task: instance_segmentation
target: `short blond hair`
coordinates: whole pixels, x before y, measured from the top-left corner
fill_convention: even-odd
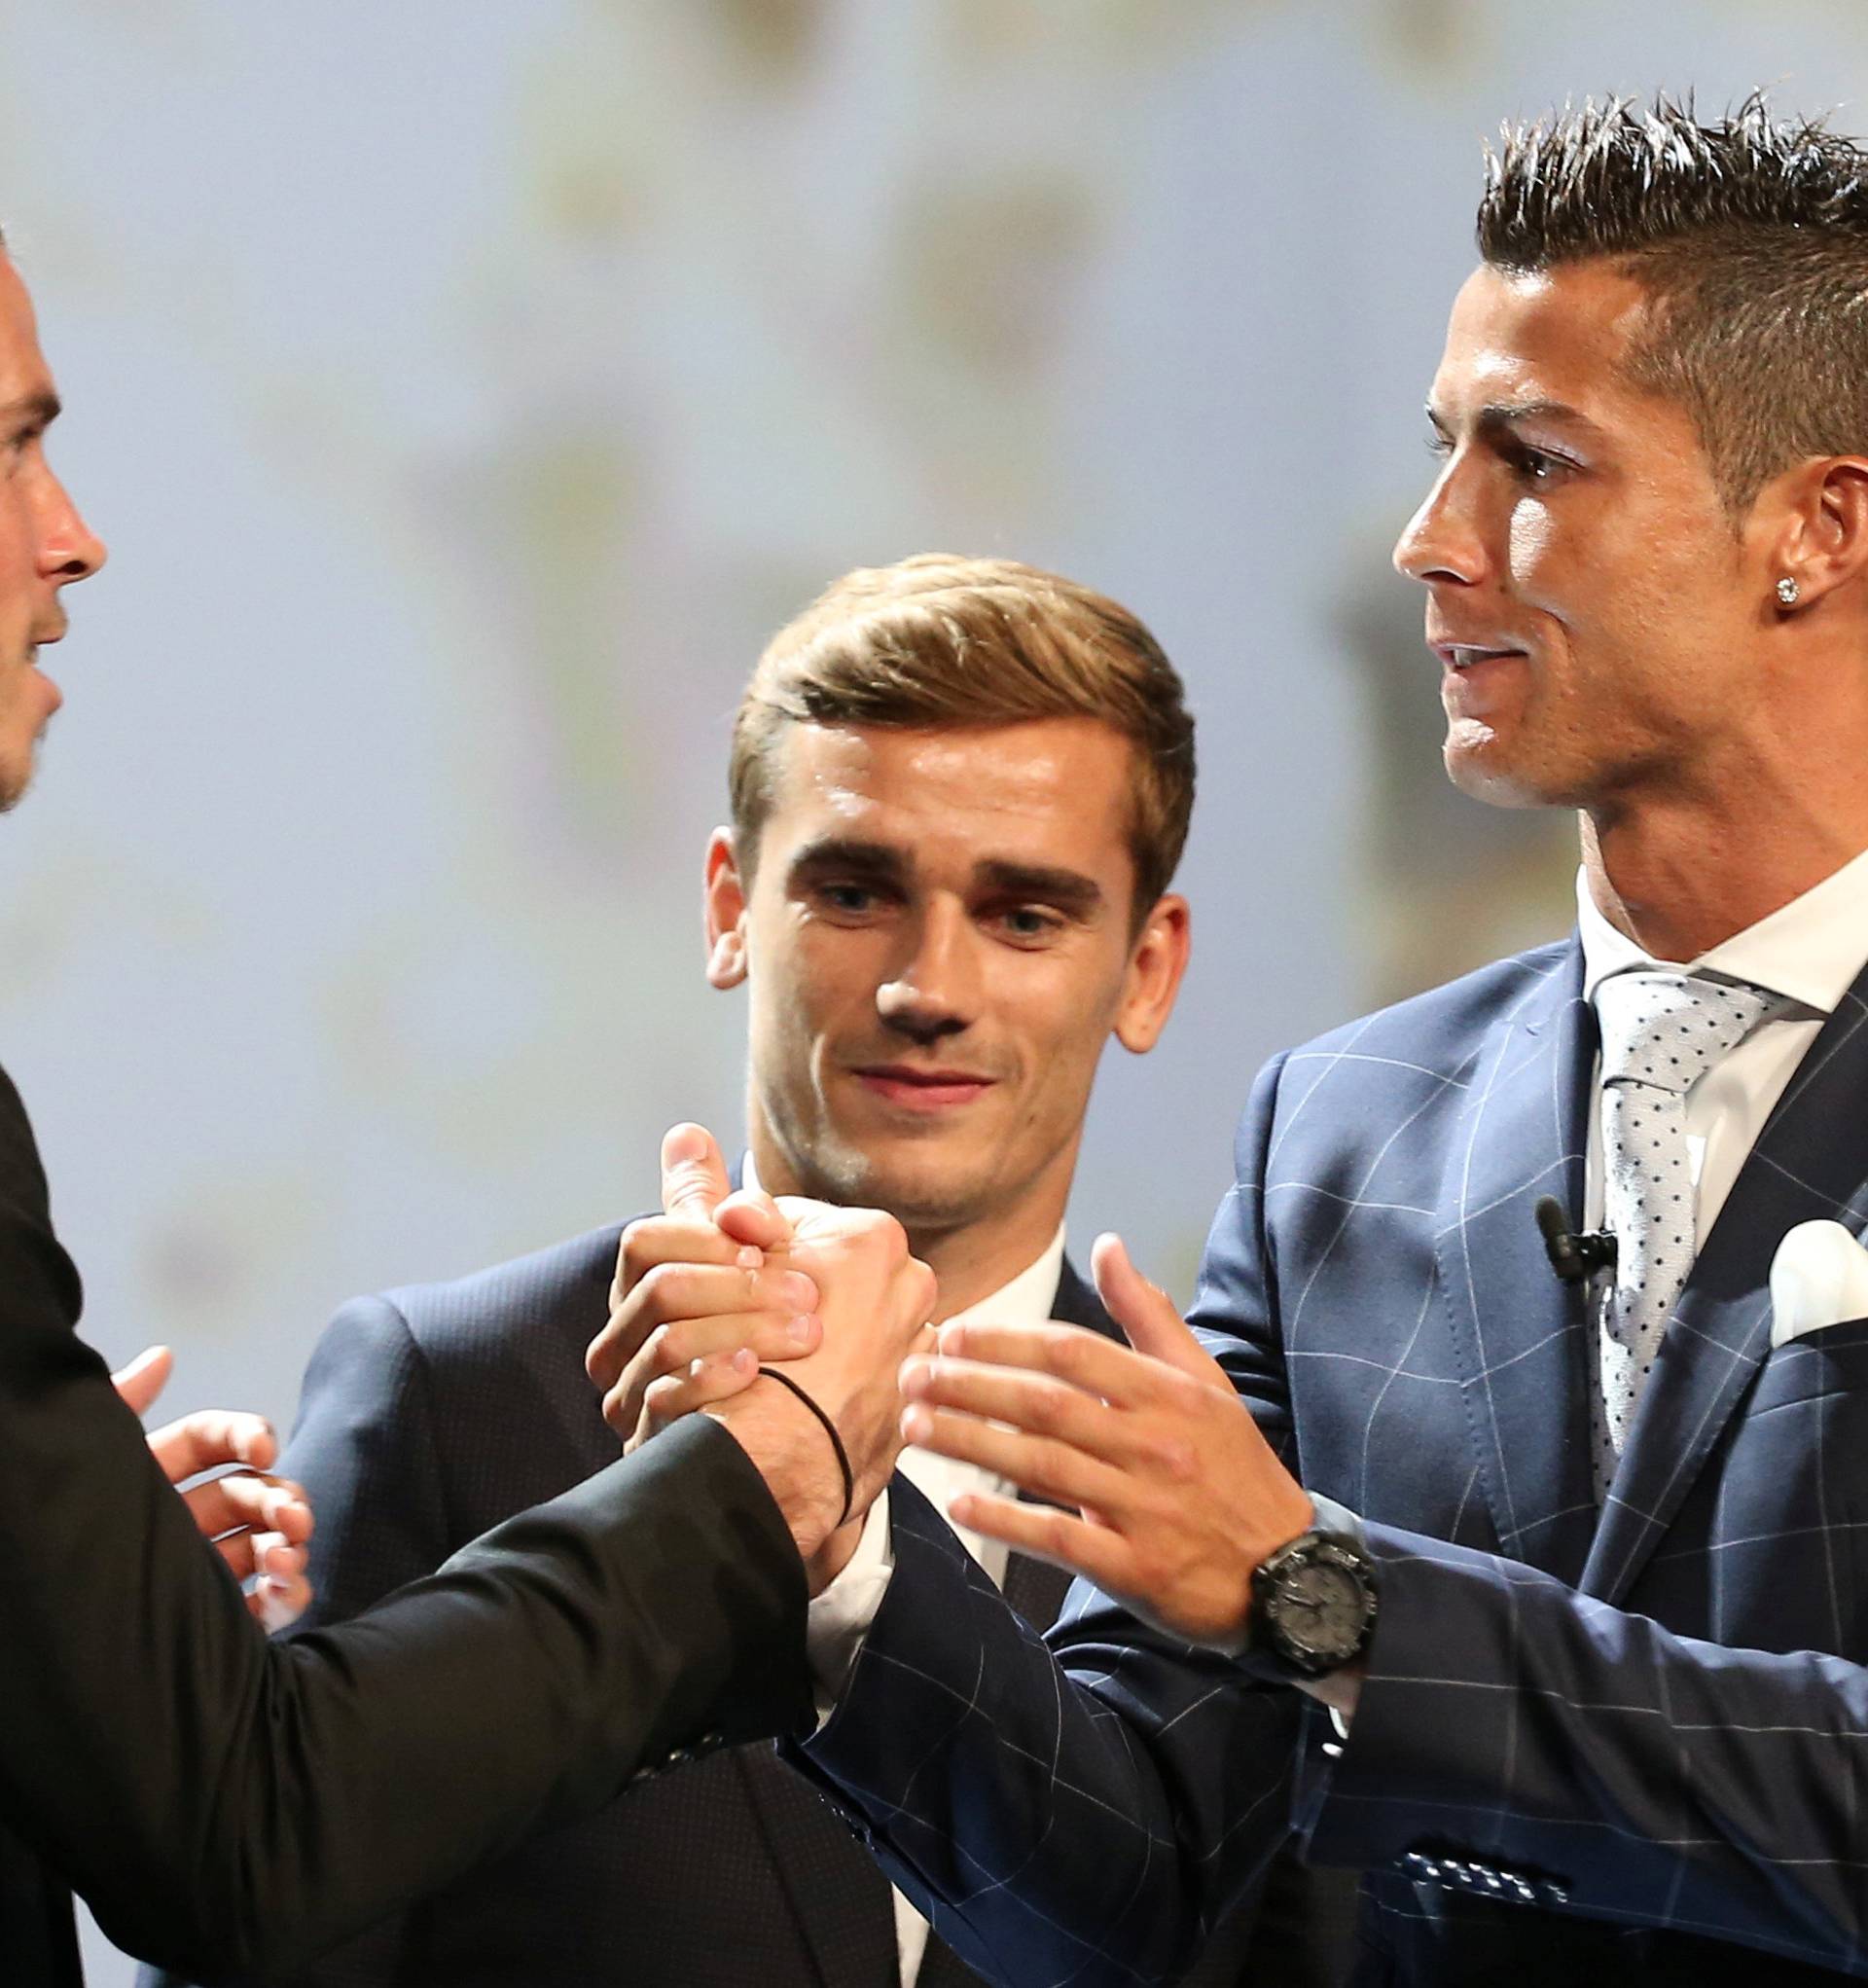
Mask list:
[[[1134,919],[1136,925],[1172,880],[1186,838],[1196,786],[1194,726],[1180,677],[1143,622],[1113,599],[1065,578],[1014,560],[923,554],[884,567],[856,569],[833,584],[769,643],[746,687],[735,721],[729,766],[731,807],[743,860],[750,869],[771,800],[773,752],[786,726],[796,723],[917,728],[1005,725],[1047,718],[1084,717],[1108,725],[1132,747],[1128,838],[1136,873]]]

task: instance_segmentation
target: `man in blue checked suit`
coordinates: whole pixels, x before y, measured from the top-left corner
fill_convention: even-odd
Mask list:
[[[1199,1931],[1293,1829],[1316,1859],[1363,1868],[1360,1982],[1787,1982],[1868,1970],[1868,152],[1752,101],[1712,125],[1677,105],[1588,107],[1508,134],[1479,213],[1480,267],[1457,298],[1428,409],[1441,470],[1395,557],[1424,586],[1455,781],[1495,803],[1575,807],[1582,834],[1578,932],[1276,1058],[1251,1093],[1189,1332],[1110,1240],[1096,1253],[1100,1290],[1136,1351],[1061,1330],[966,1322],[904,1371],[909,1437],[1077,1507],[1079,1515],[975,1495],[952,1502],[953,1519],[1086,1573],[1046,1646],[972,1574],[938,1514],[898,1480],[826,1558],[882,1581],[858,1652],[818,1648],[819,1693],[836,1704],[802,1755],[959,1951],[1005,1983],[1170,1979]],[[1575,1231],[1613,1236],[1613,1263],[1577,1255]]]

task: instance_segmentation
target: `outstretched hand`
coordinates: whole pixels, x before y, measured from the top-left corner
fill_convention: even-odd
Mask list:
[[[213,1543],[236,1578],[248,1584],[247,1608],[269,1632],[284,1628],[300,1616],[313,1596],[305,1574],[305,1544],[313,1530],[312,1511],[301,1486],[269,1473],[277,1454],[277,1440],[266,1419],[248,1412],[198,1411],[162,1427],[148,1437],[149,1449],[170,1484],[178,1487],[198,1531]],[[170,1378],[174,1358],[166,1347],[152,1347],[111,1377],[119,1394],[140,1419],[154,1403]]]
[[[1092,1254],[1099,1294],[1131,1343],[1127,1350],[1091,1331],[1060,1325],[1014,1326],[969,1321],[941,1328],[936,1355],[912,1359],[902,1372],[907,1440],[978,1464],[1073,1511],[972,1493],[953,1500],[953,1520],[1087,1577],[1168,1633],[1229,1651],[1243,1645],[1255,1567],[1312,1524],[1311,1500],[1280,1464],[1224,1373],[1184,1324],[1171,1299],[1135,1270],[1118,1237],[1103,1236]]]

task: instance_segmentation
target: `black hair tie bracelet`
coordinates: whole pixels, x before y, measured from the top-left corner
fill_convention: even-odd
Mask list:
[[[773,1365],[761,1365],[761,1376],[777,1382],[792,1392],[821,1424],[833,1447],[842,1476],[844,1493],[843,1508],[838,1523],[839,1528],[849,1519],[853,1500],[854,1486],[853,1475],[845,1447],[830,1416],[801,1386]]]

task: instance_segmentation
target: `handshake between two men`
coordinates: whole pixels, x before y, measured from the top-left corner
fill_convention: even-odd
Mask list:
[[[900,1223],[877,1211],[732,1188],[716,1141],[699,1126],[671,1130],[663,1146],[663,1214],[630,1224],[621,1241],[609,1320],[587,1356],[610,1427],[632,1448],[685,1414],[707,1412],[748,1443],[755,1430],[818,1411],[827,1430],[814,1447],[761,1445],[816,1463],[773,1487],[818,1594],[847,1563],[905,1441],[976,1465],[1034,1500],[969,1492],[950,1506],[952,1521],[1088,1578],[1158,1627],[1194,1643],[1237,1652],[1247,1643],[1255,1568],[1315,1524],[1311,1500],[1279,1463],[1225,1374],[1186,1326],[1169,1297],[1136,1272],[1118,1237],[1100,1237],[1092,1255],[1099,1296],[1130,1341],[1128,1349],[1079,1327],[961,1321],[936,1329],[934,1273],[911,1254]],[[1307,1686],[1345,1713],[1353,1709],[1356,1672],[1347,1670]]]

